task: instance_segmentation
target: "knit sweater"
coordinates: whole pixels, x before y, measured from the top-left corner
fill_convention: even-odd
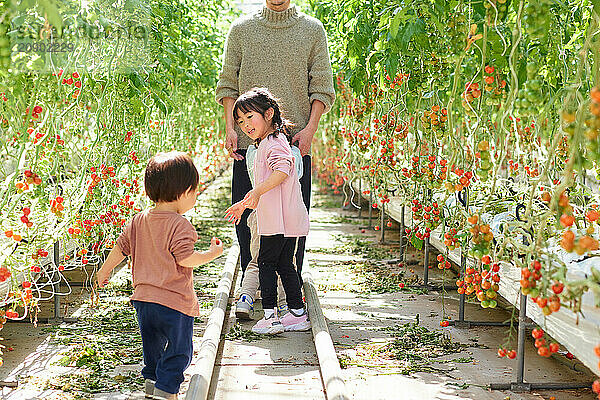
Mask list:
[[[295,134],[306,127],[310,117],[311,105],[314,100],[319,100],[325,104],[325,112],[329,110],[335,98],[332,72],[327,45],[326,33],[320,21],[296,10],[294,5],[279,13],[266,7],[252,15],[241,17],[233,22],[226,40],[223,67],[216,89],[216,99],[221,105],[225,97],[237,98],[241,94],[255,87],[266,87],[278,98],[284,117],[296,125],[291,129],[291,134]],[[252,141],[236,125],[235,129],[238,134],[238,149],[246,149]]]

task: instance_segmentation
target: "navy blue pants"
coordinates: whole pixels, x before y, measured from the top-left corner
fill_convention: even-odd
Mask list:
[[[136,310],[143,346],[144,367],[141,372],[144,378],[155,381],[155,387],[168,393],[178,393],[181,384],[184,380],[184,371],[190,364],[193,353],[193,346],[192,339],[194,318],[165,306],[155,303],[133,300],[131,302]]]
[[[241,160],[234,160],[232,182],[232,204],[242,200],[245,196],[252,188],[251,182],[247,172],[246,159]],[[236,227],[236,233],[240,247],[240,264],[243,273],[251,260],[250,247],[250,230],[247,224],[247,219],[252,210],[246,209]],[[303,158],[303,175],[300,181],[303,201],[308,211],[310,210],[311,194],[311,156],[306,154]],[[306,237],[299,237],[298,242],[295,261],[300,283],[302,284],[301,272],[304,258]],[[245,150],[237,150],[237,153],[245,157],[247,151]]]

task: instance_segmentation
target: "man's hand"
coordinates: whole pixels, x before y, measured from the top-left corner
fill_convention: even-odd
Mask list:
[[[297,145],[299,149],[302,156],[309,154],[313,137],[317,130],[309,126],[307,126],[293,137],[291,143]]]
[[[237,144],[238,136],[234,128],[230,127],[231,128],[226,128],[226,140],[225,147],[229,153],[229,156],[237,160],[243,160],[244,158],[241,154],[236,153],[237,149]]]

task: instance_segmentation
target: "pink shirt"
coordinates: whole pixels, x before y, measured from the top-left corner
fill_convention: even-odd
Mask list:
[[[309,229],[309,220],[307,210],[303,202],[300,185],[294,163],[294,158],[289,144],[285,135],[280,134],[276,137],[269,136],[261,141],[258,147],[254,164],[254,181],[257,186],[265,181],[275,171],[281,171],[288,175],[280,185],[263,194],[260,199],[257,208],[257,217],[258,233],[264,236],[282,234],[287,237],[296,237],[307,236]]]
[[[149,210],[136,214],[117,239],[117,243],[123,254],[132,258],[132,272],[134,292],[130,299],[160,304],[190,316],[199,316],[199,305],[193,285],[193,268],[181,267],[178,262],[190,256],[194,251],[194,245],[198,238],[195,228],[188,220],[176,212]]]

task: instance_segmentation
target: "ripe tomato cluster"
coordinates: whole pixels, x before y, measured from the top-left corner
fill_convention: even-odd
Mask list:
[[[439,254],[436,259],[437,259],[438,263],[437,267],[441,270],[445,269],[449,269],[451,268],[451,264],[449,260],[446,260],[446,259],[443,254]]]
[[[501,102],[506,98],[506,90],[505,90],[507,83],[493,65],[487,65],[484,70],[485,73],[484,78],[485,85],[484,90],[489,93],[485,100],[485,104],[488,105],[500,106]]]
[[[537,350],[538,355],[545,357],[550,357],[554,353],[558,352],[560,348],[559,344],[555,342],[548,343],[544,337],[546,333],[540,328],[536,328],[532,330],[532,336],[535,340],[535,346]]]
[[[474,108],[472,103],[481,96],[481,91],[477,82],[472,83],[470,82],[465,84],[465,89],[461,96],[462,98],[462,103],[461,103],[467,114],[474,115]]]
[[[24,178],[23,182],[16,182],[15,185],[16,188],[19,193],[30,190],[30,184],[37,185],[42,185],[42,178],[38,174],[34,173],[30,170],[24,170]]]
[[[464,169],[456,167],[455,165],[451,165],[451,172],[455,175],[452,177],[448,176],[448,181],[444,184],[447,191],[452,194],[453,193],[462,191],[465,188],[469,187],[472,181],[473,175],[473,171],[465,171]],[[458,177],[458,179],[455,178]]]
[[[23,207],[22,210],[22,215],[19,220],[29,228],[33,227],[33,223],[29,220],[29,216],[31,212],[30,208],[28,207]]]
[[[61,196],[56,196],[55,198],[50,201],[51,212],[57,216],[59,218],[60,218],[64,215],[62,213],[64,209],[64,198]]]
[[[5,267],[0,267],[0,282],[3,282],[7,280],[11,276],[11,272]]]
[[[452,228],[444,234],[444,243],[448,248],[451,251],[460,246],[459,238],[457,236],[458,231],[454,228]]]
[[[71,86],[71,85],[75,88],[71,93],[71,99],[77,99],[81,92],[82,84],[80,78],[80,74],[77,72],[73,72],[69,78],[62,77],[61,84],[67,86]],[[60,69],[56,75],[59,77],[63,76],[64,70]]]
[[[517,354],[517,352],[513,349],[509,350],[503,347],[502,347],[500,348],[499,348],[497,353],[498,355],[498,357],[502,358],[506,357],[510,359],[512,359],[516,358]]]

